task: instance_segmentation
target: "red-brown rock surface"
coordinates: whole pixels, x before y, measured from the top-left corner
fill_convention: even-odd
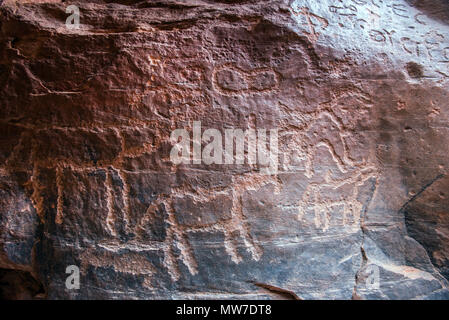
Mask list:
[[[281,291],[303,299],[445,299],[449,298],[449,196],[448,192],[449,112],[449,7],[446,1],[393,0],[255,1],[81,1],[77,2],[5,0],[0,7],[0,296],[7,298],[91,299],[96,298],[281,298]],[[279,138],[278,173],[264,174],[258,165],[174,164],[169,155],[175,142],[169,138],[174,129],[185,128],[190,132],[194,121],[201,121],[202,129],[278,129]],[[80,289],[66,289],[66,267],[72,265],[80,267]],[[66,7],[72,3],[80,9],[80,28],[66,27]]]

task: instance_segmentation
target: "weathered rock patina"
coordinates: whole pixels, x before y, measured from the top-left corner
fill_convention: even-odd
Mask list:
[[[22,1],[5,0],[0,8],[0,276],[8,285],[1,289],[3,297],[66,299],[202,298],[261,299],[449,299],[449,180],[448,171],[449,133],[449,6],[446,1],[393,0],[197,1]],[[170,160],[171,132],[178,128],[191,128],[193,121],[201,121],[202,128],[278,129],[280,154],[278,174],[262,174],[255,165],[174,165]],[[67,265],[80,266],[80,290],[68,290],[65,285]],[[66,28],[66,7],[71,3],[80,8],[80,29]],[[379,275],[378,287],[371,279]]]

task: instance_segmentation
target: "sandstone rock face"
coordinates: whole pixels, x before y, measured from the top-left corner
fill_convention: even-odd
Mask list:
[[[448,170],[449,134],[449,6],[446,1],[391,0],[199,1],[81,1],[77,2],[5,0],[0,7],[0,264],[1,296],[8,298],[91,299],[231,298],[272,299],[284,298],[321,299],[449,299],[449,181]],[[278,130],[278,171],[267,175],[258,164],[172,163],[170,155],[173,146],[172,131],[185,128],[191,134],[194,121],[201,121],[202,130],[251,129]],[[66,288],[66,268],[72,264],[80,268],[80,289]],[[79,29],[66,26],[68,4],[75,4],[81,12]]]

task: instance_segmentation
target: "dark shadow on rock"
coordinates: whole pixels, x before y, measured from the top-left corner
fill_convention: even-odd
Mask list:
[[[44,298],[44,292],[43,285],[36,280],[29,272],[18,270],[4,269],[0,269],[0,300],[24,300],[37,299]]]
[[[429,17],[449,24],[449,1],[445,0],[407,0],[408,3],[424,13],[426,15]]]
[[[447,196],[447,192],[449,185],[449,177],[440,175],[426,184],[418,194],[410,201],[406,204],[402,210],[404,214],[407,230],[409,235],[420,243],[426,250],[432,263],[440,272],[445,278],[449,280],[449,259],[447,245],[447,241],[449,234],[449,213],[447,209],[449,206],[449,200]]]

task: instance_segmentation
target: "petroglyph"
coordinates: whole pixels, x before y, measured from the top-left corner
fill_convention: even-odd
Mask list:
[[[323,183],[310,183],[298,204],[298,220],[306,220],[305,216],[310,213],[314,214],[315,227],[327,231],[331,225],[336,226],[340,225],[343,226],[351,225],[356,231],[360,226],[360,219],[362,210],[365,204],[361,203],[358,199],[359,193],[359,189],[364,183],[370,179],[375,179],[377,176],[375,167],[367,167],[355,170],[352,177],[340,180],[330,177],[330,173],[327,172]],[[347,186],[351,191],[343,188]]]
[[[192,188],[186,185],[171,189],[170,194],[161,194],[148,208],[137,228],[144,229],[151,217],[155,215],[157,210],[166,210],[168,217],[168,224],[167,235],[163,247],[165,265],[174,282],[180,279],[178,263],[182,263],[188,268],[192,275],[196,275],[198,268],[198,263],[195,258],[190,244],[186,237],[187,233],[216,230],[223,233],[225,237],[224,245],[227,253],[231,256],[232,261],[238,264],[242,261],[237,245],[241,241],[254,260],[259,260],[263,253],[256,240],[252,237],[242,209],[242,195],[249,190],[258,190],[263,186],[269,184],[278,184],[275,177],[259,174],[250,174],[246,175],[233,177],[232,183],[228,186],[215,189]],[[230,197],[232,205],[224,207],[224,212],[218,212],[217,220],[204,221],[200,218],[193,220],[186,224],[181,215],[186,213],[173,207],[177,198],[190,198],[195,200],[197,207],[214,201],[221,196]],[[179,262],[173,250],[173,244],[180,250]]]
[[[393,40],[392,36],[395,32],[394,30],[390,32],[384,29],[382,31],[376,30],[371,30],[369,33],[370,37],[373,41],[380,42],[386,42],[388,38],[388,42],[390,42],[390,44],[393,44]]]
[[[446,170],[445,135],[449,51],[447,26],[428,12],[403,0],[342,0],[270,2],[244,1],[183,1],[175,4],[163,0],[155,4],[136,3],[80,5],[84,16],[81,30],[66,32],[57,13],[62,4],[3,5],[0,9],[2,24],[0,35],[7,45],[0,49],[0,89],[2,93],[0,170],[2,181],[0,215],[0,262],[5,264],[4,251],[43,280],[50,298],[153,298],[238,297],[273,298],[276,290],[258,290],[253,283],[266,283],[307,299],[347,299],[364,295],[358,271],[375,257],[391,272],[390,259],[402,267],[405,260],[433,271],[435,266],[447,271],[444,232],[433,235],[420,231],[422,221],[443,225],[443,215],[437,217],[433,214],[448,207],[444,201],[446,185],[433,184],[412,203],[417,207],[406,217],[400,208],[425,178]],[[261,167],[253,163],[184,163],[176,165],[170,161],[171,133],[180,127],[191,133],[195,120],[218,130],[276,129],[279,134],[279,161],[276,174],[262,174]],[[432,298],[448,297],[436,271],[422,283],[389,274],[391,286],[381,286],[381,298],[401,298],[414,291]],[[65,264],[79,264],[83,277],[80,292],[67,292],[60,288]],[[37,228],[25,233],[22,226],[35,224]],[[425,250],[414,239],[419,243],[430,243]]]
[[[409,18],[409,17],[406,13],[409,11],[405,8],[407,7],[403,4],[399,4],[395,3],[396,4],[392,4],[392,10],[394,14],[400,17],[405,18]]]
[[[329,6],[329,10],[331,13],[335,13],[342,16],[354,16],[356,15],[358,11],[356,7],[353,5],[345,5],[343,6]]]
[[[152,275],[155,274],[154,266],[143,256],[138,253],[131,253],[120,255],[115,255],[113,251],[108,250],[105,252],[94,248],[85,250],[80,257],[81,261],[81,273],[86,275],[88,267],[94,266],[98,268],[111,267],[118,272],[135,275],[144,276],[143,281],[150,285],[152,279]]]
[[[174,282],[182,278],[181,264],[187,268],[192,276],[198,274],[199,264],[187,236],[188,234],[203,231],[218,231],[224,235],[224,249],[234,263],[238,264],[242,262],[241,247],[245,249],[256,262],[263,257],[263,247],[251,233],[251,227],[244,213],[243,195],[249,191],[257,191],[267,185],[273,185],[276,194],[282,193],[282,188],[277,177],[264,175],[254,172],[241,175],[233,175],[230,184],[212,188],[194,188],[186,183],[179,186],[172,186],[166,191],[159,192],[150,202],[142,215],[137,215],[131,201],[138,197],[129,182],[131,173],[123,169],[123,162],[126,157],[135,158],[153,152],[169,137],[161,136],[159,141],[142,142],[136,145],[130,144],[125,127],[117,131],[121,142],[121,150],[112,161],[114,167],[98,165],[94,167],[76,166],[68,162],[60,162],[60,166],[55,169],[58,197],[56,223],[64,224],[63,200],[64,195],[63,174],[64,168],[81,173],[102,169],[105,173],[103,194],[106,212],[103,223],[108,234],[114,238],[124,237],[134,237],[134,243],[140,246],[146,245],[164,254],[163,264]],[[366,106],[370,103],[370,97],[358,88],[348,88],[335,93],[332,101],[321,104],[317,109],[311,112],[305,112],[298,109],[291,113],[285,109],[285,113],[289,115],[288,121],[279,123],[284,135],[294,138],[284,146],[289,150],[298,150],[304,162],[306,175],[311,180],[303,196],[297,199],[298,207],[298,220],[304,217],[310,209],[315,213],[315,227],[326,231],[334,222],[333,215],[340,215],[342,224],[356,225],[364,204],[357,199],[359,186],[371,177],[376,176],[374,170],[362,161],[357,161],[351,158],[346,140],[350,133],[335,111],[342,99],[348,96],[353,96],[362,104]],[[236,92],[243,94],[276,89],[278,85],[276,73],[270,69],[264,68],[245,72],[238,68],[227,65],[216,70],[213,76],[220,91],[226,95]],[[312,182],[315,176],[316,151],[322,148],[328,151],[341,174],[352,173],[356,178],[338,178],[326,176],[324,183]],[[248,86],[243,88],[224,87],[224,80],[218,75],[225,70],[238,73]],[[350,186],[351,190],[345,197],[334,200],[323,197],[324,189],[332,189],[334,193],[343,186]],[[166,234],[157,240],[145,238],[149,228],[158,225],[160,219]],[[270,86],[261,85],[255,90],[256,79],[268,77]],[[288,166],[292,160],[288,155],[285,164],[286,171],[296,171],[295,166]],[[210,204],[218,204],[224,211],[220,211]],[[114,186],[114,179],[120,184],[120,189]],[[125,272],[132,272],[124,267],[117,267]],[[117,225],[123,225],[122,229],[117,229]],[[204,217],[200,212],[204,208]],[[293,120],[296,126],[290,125]],[[179,200],[183,202],[177,207]],[[192,211],[188,212],[189,205]],[[97,266],[108,266],[103,264]]]
[[[415,15],[414,18],[416,22],[423,25],[428,25],[424,22],[424,18],[420,18],[426,15],[423,15],[425,14],[419,13]]]
[[[300,170],[304,167],[305,175],[311,180],[298,204],[298,220],[306,222],[306,215],[311,212],[314,214],[315,227],[327,231],[332,223],[342,225],[347,225],[352,217],[352,225],[356,228],[360,222],[360,215],[364,204],[357,199],[359,195],[359,187],[368,180],[377,178],[377,171],[369,159],[352,159],[345,139],[352,135],[335,112],[346,95],[355,96],[359,103],[368,108],[371,102],[369,95],[356,88],[349,88],[338,93],[333,101],[323,104],[313,112],[307,113],[293,112],[289,111],[290,117],[286,124],[289,130],[284,131],[284,137],[288,137],[286,150],[297,150],[299,154],[284,154],[284,168],[288,170]],[[316,153],[320,148],[324,148],[330,155],[337,169],[338,177],[330,173],[331,167],[324,172],[317,173],[314,168],[317,162]],[[298,168],[298,161],[303,164]],[[336,199],[331,197],[339,194]],[[346,177],[349,172],[351,177]],[[297,123],[292,126],[292,122]],[[339,191],[343,187],[347,188]]]
[[[320,35],[319,31],[323,31],[327,28],[329,24],[328,20],[311,12],[309,8],[305,7],[300,7],[302,8],[292,9],[292,13],[297,16],[303,16],[306,25],[309,30],[305,32],[310,42],[316,42]]]
[[[56,176],[57,196],[57,205],[56,203],[57,211],[55,222],[58,224],[62,224],[63,220],[63,191],[62,170],[63,170],[59,165],[56,169]]]
[[[341,99],[345,96],[354,96],[365,108],[369,108],[370,103],[370,97],[355,87],[354,89],[343,90],[337,94],[336,98],[332,101],[321,104],[316,110],[308,113],[302,113],[290,110],[281,105],[290,117],[282,122],[282,126],[286,128],[281,135],[292,138],[286,142],[286,150],[298,150],[297,158],[305,163],[305,169],[307,177],[311,178],[314,173],[313,165],[316,151],[316,148],[324,146],[329,150],[335,163],[341,172],[346,173],[348,169],[354,166],[354,161],[350,158],[348,147],[345,141],[345,137],[350,136],[350,132],[346,128],[340,118],[335,114],[335,110],[340,107]],[[284,156],[287,159],[284,163],[288,168],[293,162],[295,154],[288,154]],[[314,128],[317,124],[319,128]]]

